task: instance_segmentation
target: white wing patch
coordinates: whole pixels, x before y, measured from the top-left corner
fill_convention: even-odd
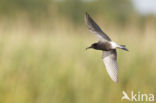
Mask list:
[[[113,42],[110,42],[113,49],[117,49],[115,48],[120,47],[120,45],[112,41]]]
[[[118,82],[118,69],[116,57],[116,50],[112,51],[104,51],[103,54],[103,61],[105,65],[107,71],[109,75],[114,82]]]

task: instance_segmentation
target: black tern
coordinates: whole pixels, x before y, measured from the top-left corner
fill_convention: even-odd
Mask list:
[[[90,47],[86,48],[86,50],[90,48],[96,49],[97,50],[101,50],[103,51],[102,56],[103,61],[105,65],[107,71],[110,77],[114,82],[118,82],[118,73],[117,58],[117,54],[116,49],[118,48],[123,50],[128,51],[128,50],[125,45],[120,45],[112,41],[109,36],[106,35],[96,23],[89,15],[87,12],[85,15],[85,21],[88,27],[89,31],[90,31],[96,35],[99,40],[98,42],[92,44]]]

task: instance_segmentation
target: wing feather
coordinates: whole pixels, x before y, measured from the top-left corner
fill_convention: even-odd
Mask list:
[[[107,71],[110,77],[114,82],[118,82],[118,72],[117,59],[117,55],[116,50],[113,50],[109,51],[103,51],[103,61],[105,65]]]
[[[112,41],[111,40],[101,29],[96,23],[89,15],[87,12],[85,15],[85,21],[88,26],[88,28],[92,33],[96,34],[96,35],[99,39],[100,41],[104,41],[104,42],[108,41]]]

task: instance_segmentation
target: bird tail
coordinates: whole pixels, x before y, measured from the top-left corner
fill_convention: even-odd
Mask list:
[[[125,45],[120,45],[120,47],[119,48],[123,50],[128,51],[128,50]]]

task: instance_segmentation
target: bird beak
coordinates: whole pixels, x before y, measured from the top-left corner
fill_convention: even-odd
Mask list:
[[[89,47],[87,47],[86,50],[90,49],[91,48],[93,47],[91,46]]]

